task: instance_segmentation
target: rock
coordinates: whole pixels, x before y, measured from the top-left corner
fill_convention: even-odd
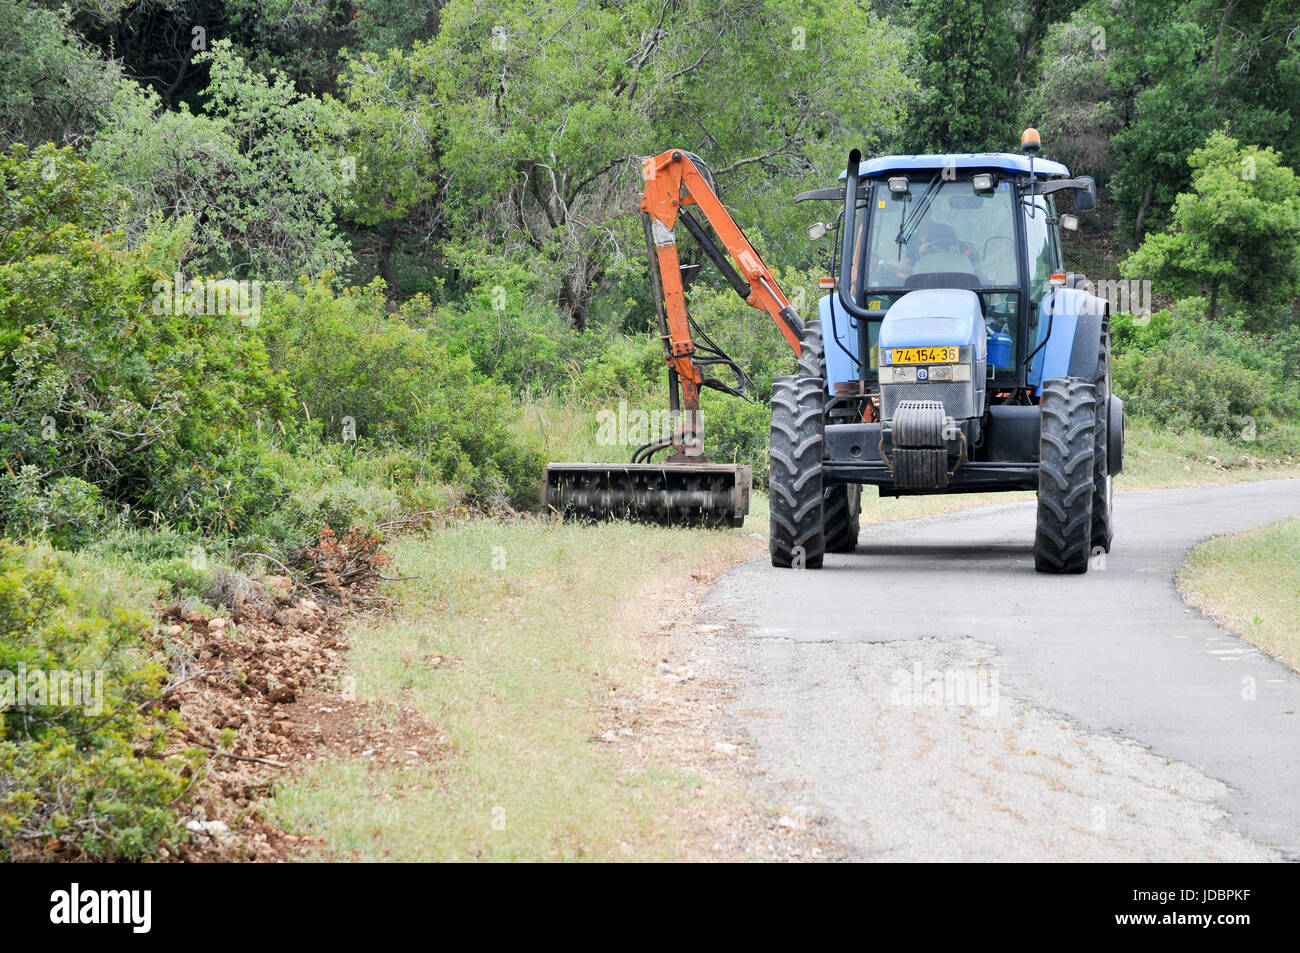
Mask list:
[[[294,609],[284,609],[276,613],[275,618],[275,622],[283,626],[291,628],[301,628],[304,616],[300,610]]]
[[[176,637],[182,634],[184,630],[182,626],[177,624],[173,624],[167,628],[166,635],[170,637]]]
[[[600,741],[608,743],[612,743],[616,741],[617,737],[613,731],[606,731],[599,736]]]
[[[724,742],[716,742],[714,746],[714,750],[722,754],[729,756],[735,755],[739,749],[737,745]]]
[[[270,575],[265,578],[265,584],[270,589],[286,595],[292,592],[294,586],[293,582],[289,577],[281,575]]]
[[[209,837],[215,840],[223,847],[230,847],[238,844],[239,840],[230,830],[225,822],[218,820],[209,821],[191,820],[185,824],[185,828],[201,837]]]
[[[217,633],[222,632],[228,624],[224,618],[213,618],[207,622],[207,628],[210,633]]]
[[[782,815],[778,821],[778,826],[789,829],[796,829],[801,826],[797,820],[787,815]]]
[[[296,694],[291,688],[278,688],[268,692],[267,697],[272,704],[287,704],[296,701]]]

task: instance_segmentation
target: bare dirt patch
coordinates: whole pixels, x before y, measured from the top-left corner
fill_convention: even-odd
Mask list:
[[[364,758],[377,767],[399,770],[440,760],[444,755],[437,728],[409,707],[356,700],[349,679],[342,674],[347,645],[344,628],[359,613],[383,611],[388,604],[376,596],[377,570],[387,562],[374,558],[377,538],[357,544],[353,533],[338,542],[330,532],[312,552],[315,561],[306,586],[295,586],[287,577],[269,577],[265,585],[246,578],[229,587],[229,611],[219,616],[178,604],[165,608],[163,648],[172,675],[162,696],[150,703],[157,709],[176,711],[184,724],[168,755],[196,748],[211,752],[194,776],[191,812],[185,824],[195,837],[163,858],[184,861],[278,861],[304,857],[323,845],[319,838],[294,836],[267,823],[260,805],[280,780],[300,764],[324,757]]]

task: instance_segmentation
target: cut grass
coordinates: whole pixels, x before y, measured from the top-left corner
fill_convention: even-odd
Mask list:
[[[1300,672],[1300,520],[1290,520],[1242,533],[1210,539],[1195,549],[1178,573],[1179,587],[1186,599],[1233,632]]]

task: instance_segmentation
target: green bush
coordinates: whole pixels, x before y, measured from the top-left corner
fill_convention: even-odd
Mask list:
[[[1221,314],[1216,322],[1207,321],[1205,299],[1187,298],[1141,322],[1126,314],[1112,316],[1113,339],[1116,352],[1116,386],[1131,412],[1144,414],[1160,424],[1231,437],[1248,431],[1247,415],[1253,419],[1257,431],[1300,416],[1300,329],[1291,328],[1265,334],[1248,330],[1248,318],[1241,312]]]
[[[516,505],[536,505],[537,482],[544,462],[539,449],[512,434],[508,423],[517,410],[507,390],[481,374],[468,355],[452,355],[425,330],[408,324],[401,315],[385,315],[382,284],[334,293],[324,281],[303,281],[295,292],[273,292],[260,326],[274,367],[284,372],[293,387],[304,416],[318,422],[326,443],[358,441],[385,447],[402,446],[420,453],[433,480],[465,486],[474,500],[488,504],[507,500]]]
[[[55,838],[76,855],[98,860],[136,860],[152,856],[160,845],[177,840],[176,807],[186,788],[186,761],[160,757],[167,740],[168,719],[150,720],[137,711],[142,702],[159,694],[165,672],[150,660],[146,640],[152,628],[146,595],[120,595],[138,591],[134,581],[92,571],[86,562],[62,562],[46,549],[16,546],[0,539],[0,671],[6,674],[61,671],[96,674],[84,683],[93,688],[73,704],[52,695],[8,698],[0,723],[0,860],[28,856]],[[13,678],[5,684],[16,691]]]
[[[173,314],[155,302],[155,282],[171,280],[163,261],[167,255],[123,250],[119,236],[105,230],[105,212],[117,198],[97,170],[48,145],[33,153],[17,145],[0,162],[0,314],[0,404],[7,409],[0,426],[0,457],[16,482],[0,491],[0,529],[37,531],[46,516],[63,543],[74,543],[91,531],[98,500],[142,514],[152,511],[181,526],[209,533],[227,532],[278,502],[274,474],[260,464],[259,432],[286,418],[288,391],[268,366],[259,340],[234,314]],[[39,487],[28,486],[22,474],[26,467],[37,467]],[[52,178],[42,174],[47,159],[59,171]]]
[[[1147,417],[1174,430],[1188,429],[1216,436],[1238,436],[1247,431],[1252,420],[1258,428],[1260,420],[1268,411],[1271,394],[1270,380],[1266,375],[1243,367],[1218,355],[1174,342],[1149,350],[1117,355],[1114,370],[1114,386],[1125,401],[1127,412]]]
[[[3,516],[0,531],[12,536],[32,537],[45,536],[56,546],[63,548],[76,548],[88,544],[105,525],[106,516],[99,488],[76,477],[60,477],[50,480],[42,480],[39,468],[30,464],[22,467],[16,475],[0,474],[0,512]]]

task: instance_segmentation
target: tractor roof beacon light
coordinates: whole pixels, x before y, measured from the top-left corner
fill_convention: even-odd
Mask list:
[[[1033,127],[1028,127],[1022,132],[1021,143],[1021,150],[1028,154],[1029,166],[1029,192],[1030,196],[1029,215],[1033,217],[1033,196],[1036,190],[1036,179],[1033,166],[1034,162],[1034,157],[1041,147],[1041,140],[1038,130]]]

